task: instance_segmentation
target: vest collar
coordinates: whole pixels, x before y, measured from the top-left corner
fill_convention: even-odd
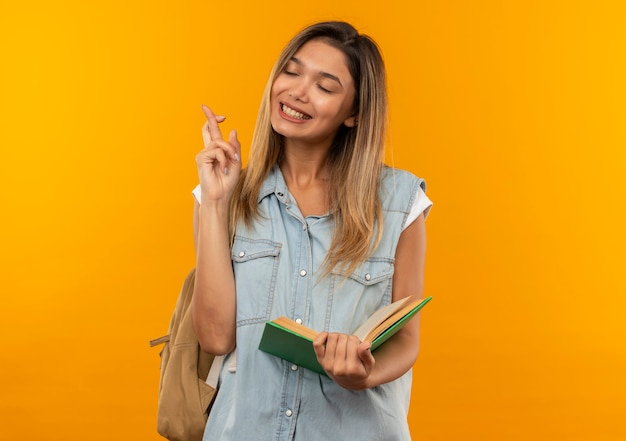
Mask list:
[[[274,193],[278,199],[285,204],[290,204],[290,199],[289,192],[283,176],[278,165],[276,163],[270,171],[261,188],[258,198],[258,204],[266,197]]]

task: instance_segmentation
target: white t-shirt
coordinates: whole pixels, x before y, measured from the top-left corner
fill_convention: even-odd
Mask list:
[[[424,213],[424,217],[426,218],[432,206],[432,203],[420,186],[418,188],[417,193],[413,204],[403,227],[403,231],[414,221],[418,218],[421,213]],[[193,195],[198,202],[201,203],[201,188],[199,183],[192,192]]]

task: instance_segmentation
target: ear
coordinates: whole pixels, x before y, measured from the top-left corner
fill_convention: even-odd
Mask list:
[[[347,127],[352,128],[356,126],[357,124],[357,116],[355,115],[353,115],[351,116],[345,120],[344,120],[343,124]]]

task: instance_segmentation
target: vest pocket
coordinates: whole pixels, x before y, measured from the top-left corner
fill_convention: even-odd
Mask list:
[[[332,303],[332,312],[328,320],[330,330],[338,332],[351,333],[365,320],[378,309],[391,303],[391,295],[394,270],[394,259],[385,257],[371,257],[349,274],[341,270],[332,271],[333,282],[331,286],[330,298]]]
[[[280,254],[282,244],[263,239],[257,240],[250,239],[240,236],[236,236],[233,244],[231,256],[236,280],[237,298],[237,324],[241,325],[269,320],[275,288]]]
[[[394,271],[394,259],[381,257],[375,257],[368,259],[361,265],[355,269],[352,273],[347,277],[365,286],[370,286],[392,278]],[[331,272],[344,278],[346,275],[346,271],[334,270]]]

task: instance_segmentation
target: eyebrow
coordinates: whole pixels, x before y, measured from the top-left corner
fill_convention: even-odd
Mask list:
[[[321,71],[320,70],[319,75],[320,75],[331,80],[336,81],[343,89],[343,85],[338,77],[334,75],[327,72]],[[304,63],[298,58],[294,56],[289,60],[301,66],[304,66]]]

